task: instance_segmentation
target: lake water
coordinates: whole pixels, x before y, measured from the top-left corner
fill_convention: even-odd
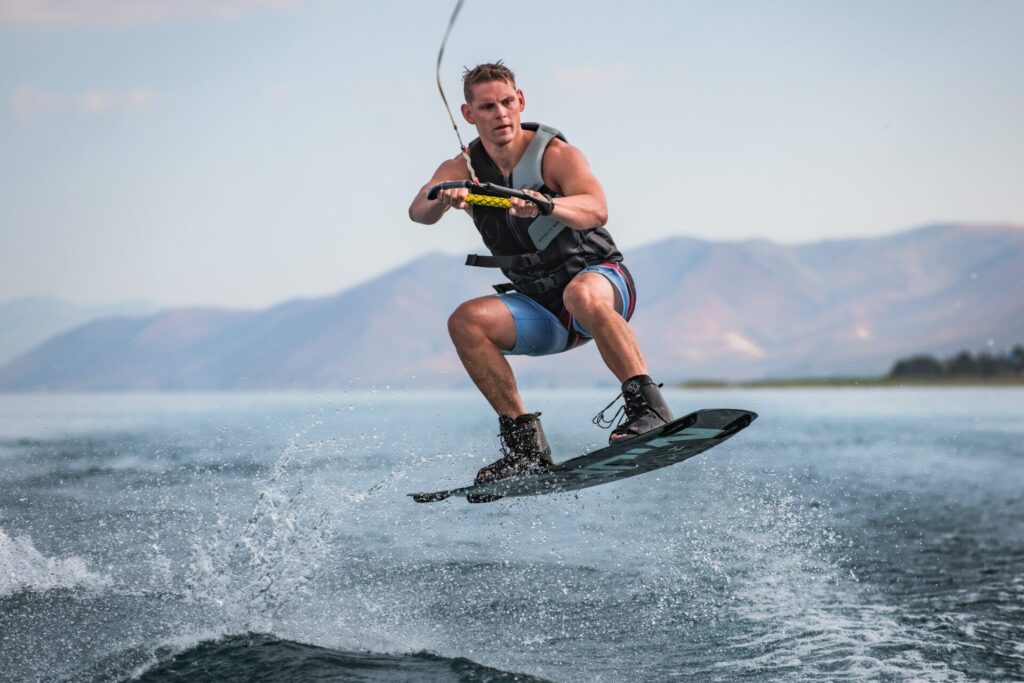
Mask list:
[[[405,493],[464,484],[497,454],[496,421],[478,396],[468,393],[267,394],[0,396],[0,680],[193,680],[490,681],[1024,680],[1024,391],[1018,388],[710,390],[668,393],[680,413],[704,407],[745,407],[761,414],[753,426],[714,450],[665,470],[580,492],[471,505],[460,499],[418,506]],[[600,445],[605,436],[588,421],[612,397],[602,392],[526,392],[530,409],[541,410],[557,461]]]

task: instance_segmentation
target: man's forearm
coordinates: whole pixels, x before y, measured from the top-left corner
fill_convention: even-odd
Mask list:
[[[555,199],[555,208],[551,216],[573,229],[585,230],[606,225],[608,216],[606,203],[593,195],[576,195],[568,197],[560,197]]]
[[[409,216],[412,221],[423,224],[430,225],[437,223],[441,218],[445,212],[445,208],[440,201],[427,200],[425,191],[419,194],[413,201],[409,208]]]

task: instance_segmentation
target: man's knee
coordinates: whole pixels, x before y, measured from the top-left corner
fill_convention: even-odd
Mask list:
[[[568,311],[575,317],[580,318],[614,309],[614,301],[610,283],[601,275],[588,276],[592,275],[588,273],[583,276],[575,278],[566,288],[563,293],[563,303]]]
[[[457,343],[463,340],[472,340],[492,336],[491,331],[495,324],[493,306],[489,300],[475,299],[461,303],[449,317],[448,322],[449,334],[453,341]]]
[[[459,305],[450,315],[447,323],[449,334],[453,341],[458,341],[473,335],[479,328],[479,316],[473,301],[468,301]]]

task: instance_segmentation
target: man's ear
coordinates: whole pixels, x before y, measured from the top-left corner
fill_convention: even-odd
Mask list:
[[[525,105],[526,105],[524,92],[520,89],[516,91],[519,102],[520,107],[520,111],[525,110]]]
[[[464,103],[460,108],[462,114],[465,120],[471,125],[475,125],[474,119],[472,115],[472,111],[469,105]]]

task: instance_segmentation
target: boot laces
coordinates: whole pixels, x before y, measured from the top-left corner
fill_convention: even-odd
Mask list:
[[[510,459],[514,456],[515,452],[513,445],[513,440],[514,438],[513,431],[515,427],[514,424],[508,429],[502,429],[498,435],[500,442],[499,448],[502,455],[503,459]]]
[[[500,440],[500,444],[499,448],[503,459],[511,459],[517,454],[513,446],[511,434],[501,433],[499,434]]]
[[[522,445],[523,439],[522,432],[524,425],[513,421],[509,424],[508,429],[501,429],[498,435],[500,440],[500,451],[504,459],[512,461],[518,460],[528,456],[523,451]],[[538,418],[541,413],[537,412]]]
[[[649,409],[657,413],[641,392],[624,396],[624,392],[620,392],[608,405],[592,418],[592,423],[600,428],[605,429],[612,427],[618,427],[637,416],[645,409]],[[622,404],[610,418],[606,418],[605,414],[620,398],[624,399]],[[664,385],[657,384],[659,388]]]
[[[596,415],[592,419],[592,423],[600,428],[610,428],[624,411],[625,405],[619,406],[618,410],[613,414],[611,418],[605,419],[605,412],[611,408],[623,395],[621,391],[617,396]]]

